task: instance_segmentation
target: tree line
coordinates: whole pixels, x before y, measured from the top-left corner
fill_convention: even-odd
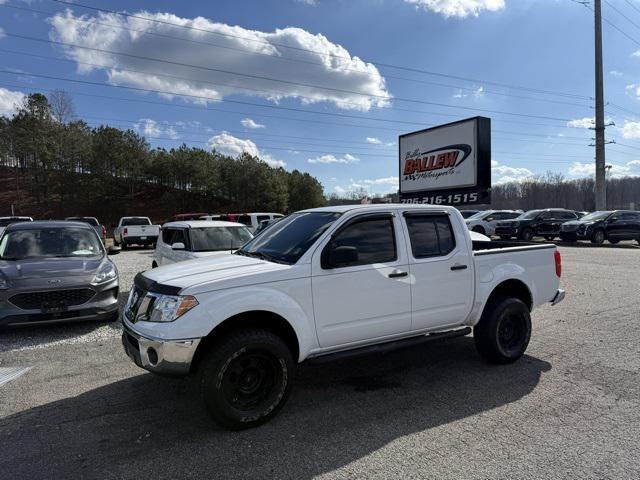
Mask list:
[[[22,214],[38,214],[40,218],[85,215],[99,216],[104,223],[111,222],[121,215],[148,215],[158,221],[184,211],[223,212],[267,211],[286,212],[325,205],[322,183],[311,175],[295,170],[289,172],[283,168],[273,168],[258,158],[245,153],[235,158],[213,151],[183,145],[175,149],[151,148],[145,139],[133,130],[124,130],[104,125],[94,128],[75,118],[70,97],[63,92],[55,92],[49,98],[38,93],[28,95],[12,117],[0,116],[0,165],[6,177],[12,176],[11,184],[3,183],[3,203],[15,203]],[[0,215],[8,214],[9,205],[0,205]]]

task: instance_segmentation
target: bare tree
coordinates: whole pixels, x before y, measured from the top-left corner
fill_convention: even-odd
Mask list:
[[[76,115],[72,97],[66,92],[62,90],[54,90],[49,97],[49,102],[53,116],[60,124],[67,124],[76,118]]]

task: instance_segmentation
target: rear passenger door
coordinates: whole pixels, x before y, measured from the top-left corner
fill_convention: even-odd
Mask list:
[[[474,294],[472,259],[463,232],[455,232],[448,212],[407,211],[403,214],[409,258],[409,267],[412,280],[411,285],[412,311],[412,330],[422,330],[460,324],[471,311]]]
[[[368,341],[409,331],[411,326],[411,302],[407,259],[401,225],[396,214],[389,213],[370,213],[356,216],[347,220],[314,253],[312,267],[312,295],[317,334],[320,346],[324,348],[364,341]],[[331,257],[338,258],[338,252],[346,250],[357,251],[357,257],[337,264],[330,261]]]

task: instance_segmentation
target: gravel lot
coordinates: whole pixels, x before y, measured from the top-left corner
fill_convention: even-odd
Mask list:
[[[293,396],[279,417],[259,429],[233,433],[216,428],[201,407],[192,381],[156,377],[133,366],[121,350],[118,325],[81,324],[0,333],[0,366],[32,366],[26,374],[0,388],[0,472],[11,472],[11,478],[385,478],[548,478],[640,478],[640,328],[640,284],[636,278],[640,265],[640,251],[636,248],[563,248],[563,283],[568,298],[557,307],[544,307],[534,314],[534,332],[527,356],[513,365],[496,367],[484,364],[476,354],[470,336],[387,354],[319,366],[302,366]],[[136,272],[150,266],[150,251],[131,251],[114,257],[121,271],[123,298]]]

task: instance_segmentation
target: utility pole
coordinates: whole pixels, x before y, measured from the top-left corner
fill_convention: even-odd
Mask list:
[[[605,142],[604,103],[603,68],[602,43],[601,0],[594,0],[595,34],[595,146],[596,152],[595,169],[595,204],[596,210],[607,210],[606,193]]]

